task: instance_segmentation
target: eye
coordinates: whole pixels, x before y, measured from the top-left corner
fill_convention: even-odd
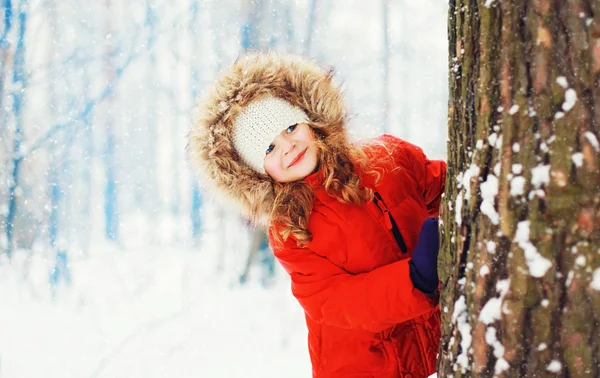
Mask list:
[[[268,154],[273,150],[275,146],[272,144],[270,144],[266,151],[266,154]]]
[[[293,132],[296,129],[297,125],[298,124],[295,124],[290,126],[285,130],[289,133]]]

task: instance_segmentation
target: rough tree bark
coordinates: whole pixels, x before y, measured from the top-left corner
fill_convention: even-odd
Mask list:
[[[449,0],[449,161],[441,256],[439,266],[442,289],[443,334],[438,363],[438,377],[600,377],[600,161],[600,0]]]

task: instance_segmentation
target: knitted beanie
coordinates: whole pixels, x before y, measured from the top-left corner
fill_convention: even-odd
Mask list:
[[[295,124],[308,122],[308,118],[305,112],[299,108],[282,99],[274,97],[267,97],[253,101],[245,107],[236,119],[233,134],[233,144],[243,161],[256,171],[265,175],[264,164],[264,159],[268,148],[278,134],[290,126]]]

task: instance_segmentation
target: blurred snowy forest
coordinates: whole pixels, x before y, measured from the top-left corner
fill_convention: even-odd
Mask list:
[[[305,0],[205,1],[121,0],[1,0],[0,4],[0,303],[0,377],[154,376],[116,362],[119,357],[131,364],[164,361],[163,348],[189,349],[182,340],[198,339],[193,354],[173,358],[172,364],[183,369],[175,374],[166,370],[156,376],[221,376],[268,376],[279,368],[268,361],[278,347],[278,361],[299,364],[298,376],[308,376],[308,361],[302,316],[289,291],[286,279],[276,267],[274,283],[240,291],[239,276],[246,262],[251,235],[242,219],[224,210],[198,187],[184,159],[185,136],[189,127],[194,103],[217,73],[247,49],[273,49],[309,55],[336,69],[353,116],[349,131],[357,139],[389,132],[422,146],[430,157],[445,158],[447,103],[447,2],[443,0]],[[255,320],[253,333],[275,341],[258,349],[256,336],[234,336],[248,341],[247,362],[228,374],[216,373],[205,365],[211,362],[227,365],[228,360],[199,356],[231,341],[224,334],[235,333],[238,313]],[[178,324],[181,339],[166,346],[164,337],[148,338],[148,330],[176,318],[190,321]],[[122,356],[137,336],[138,344],[158,352]],[[254,262],[258,273],[269,260],[265,257]]]

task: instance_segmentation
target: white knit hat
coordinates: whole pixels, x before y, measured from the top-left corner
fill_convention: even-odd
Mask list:
[[[305,112],[301,109],[280,98],[271,97],[267,97],[252,102],[245,107],[236,119],[233,134],[233,144],[243,160],[253,169],[258,172],[265,174],[264,165],[264,160],[267,149],[279,133],[293,124],[308,122],[308,118]]]

